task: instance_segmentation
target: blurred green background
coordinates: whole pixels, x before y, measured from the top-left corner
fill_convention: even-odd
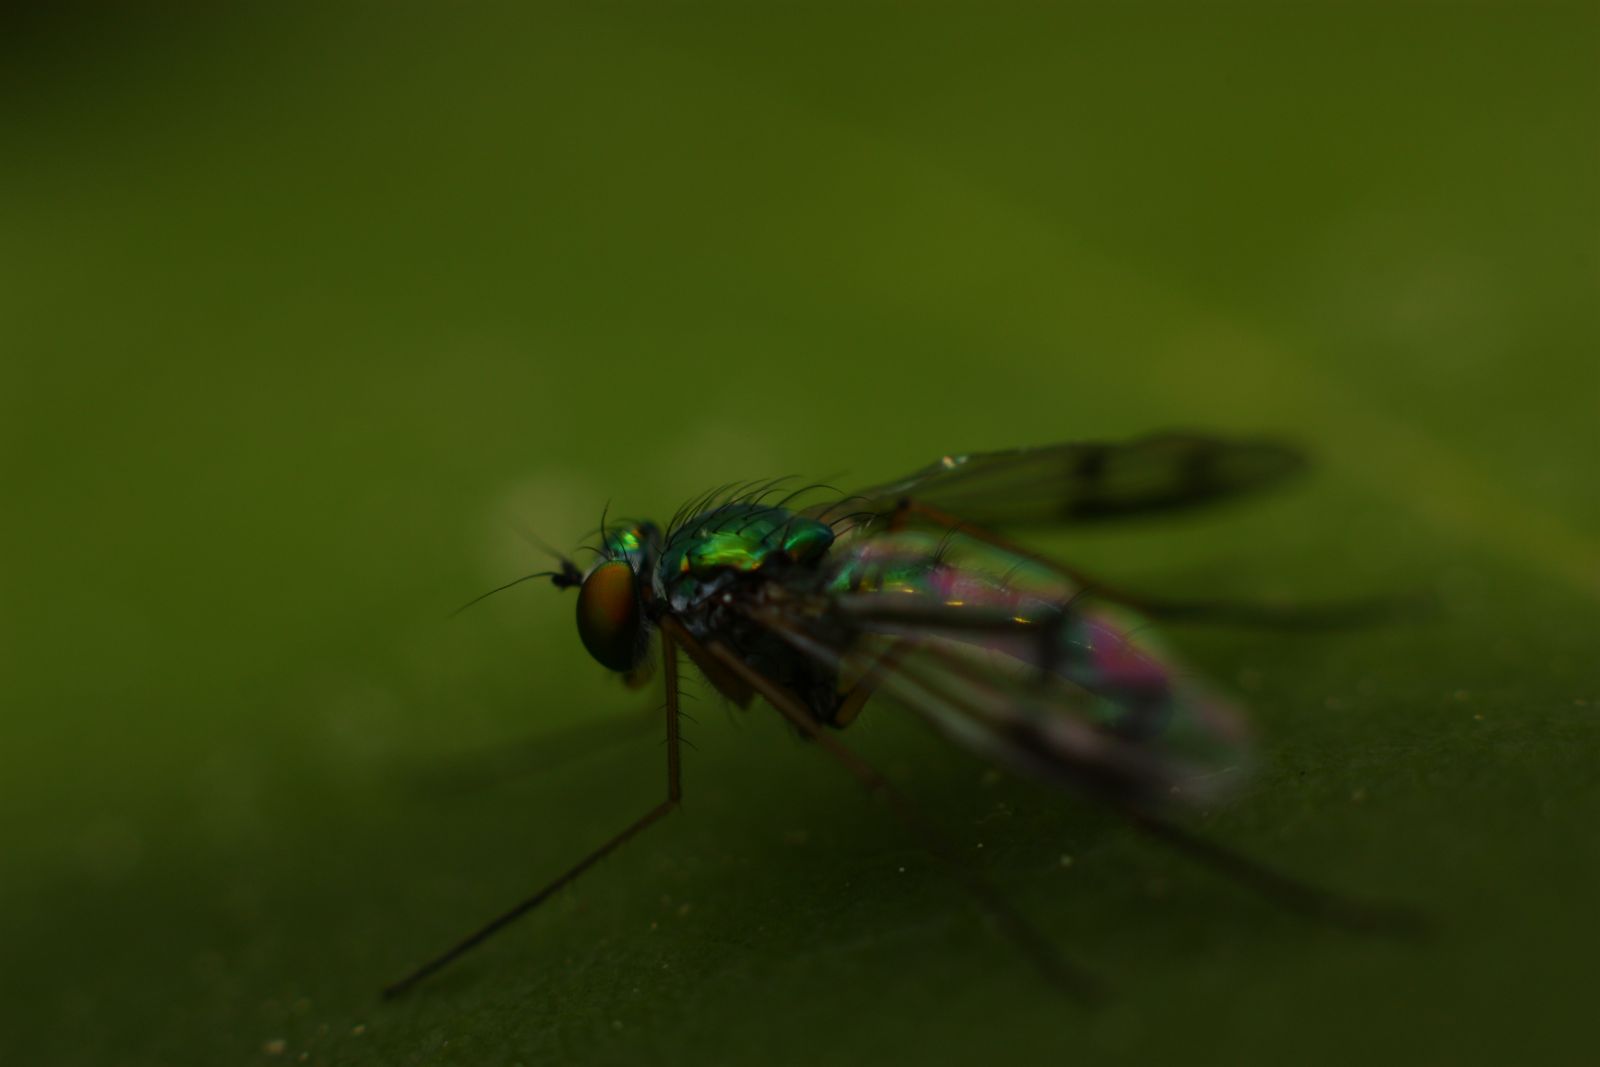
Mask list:
[[[1236,6],[600,5],[468,10],[390,5],[161,18],[12,11],[0,38],[0,582],[0,1059],[9,1064],[729,1062],[1578,1062],[1587,1055],[1597,953],[1600,557],[1600,8],[1517,3]],[[1062,1001],[876,804],[762,711],[725,713],[704,693],[686,762],[687,808],[469,961],[400,1003],[378,1004],[377,986],[526,893],[660,797],[660,746],[651,731],[589,753],[560,739],[638,720],[659,696],[626,692],[583,656],[569,598],[531,584],[445,622],[460,600],[545,562],[518,527],[566,547],[613,509],[661,516],[710,484],[787,472],[851,483],[897,475],[945,452],[1175,427],[1290,433],[1319,455],[1317,477],[1253,507],[1166,524],[1050,537],[1042,548],[1162,593],[1298,598],[1423,588],[1443,601],[1434,621],[1312,637],[1189,628],[1171,635],[1195,667],[1242,694],[1260,727],[1260,774],[1236,801],[1193,820],[1208,834],[1330,887],[1416,904],[1439,928],[1421,947],[1354,937],[1288,917],[1070,797],[992,776],[890,707],[874,708],[849,736],[938,819],[1019,907],[1116,990],[1097,1012]]]

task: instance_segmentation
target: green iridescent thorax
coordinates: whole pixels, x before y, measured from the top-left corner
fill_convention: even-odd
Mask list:
[[[662,553],[657,573],[665,586],[689,576],[704,579],[724,570],[752,572],[779,560],[789,563],[807,563],[819,559],[833,543],[834,533],[827,524],[782,508],[745,504],[716,508],[692,519],[674,533]]]

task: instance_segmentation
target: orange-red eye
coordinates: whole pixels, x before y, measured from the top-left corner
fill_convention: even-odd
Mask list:
[[[621,561],[603,563],[590,573],[581,586],[577,601],[577,623],[580,637],[585,647],[594,659],[609,669],[621,672],[635,667],[641,621],[641,613],[636,579],[630,563]]]

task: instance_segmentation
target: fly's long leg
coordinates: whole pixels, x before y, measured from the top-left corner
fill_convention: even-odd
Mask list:
[[[1353,931],[1415,938],[1425,933],[1428,925],[1419,914],[1401,907],[1354,900],[1304,882],[1159,817],[1131,809],[1126,813],[1139,830],[1240,884],[1250,887],[1271,901],[1297,913]]]
[[[680,741],[678,667],[678,650],[675,635],[664,631],[661,637],[663,660],[663,678],[666,697],[667,805],[674,806],[681,802]]]
[[[935,525],[963,534],[1051,568],[1080,586],[1086,594],[1129,607],[1150,618],[1172,622],[1199,622],[1279,629],[1323,630],[1364,625],[1422,613],[1428,608],[1425,600],[1417,597],[1370,597],[1321,604],[1279,605],[1212,599],[1186,601],[1156,597],[1118,587],[1061,562],[1046,558],[998,534],[913,499],[906,499],[890,514],[889,529],[902,530],[911,516],[918,516]]]
[[[675,636],[695,661],[713,661],[744,681],[798,729],[840,763],[870,791],[884,796],[897,818],[918,837],[924,848],[948,867],[1046,977],[1081,1000],[1096,1000],[1103,994],[1098,982],[1062,958],[1037,930],[990,885],[957,857],[957,852],[939,832],[920,815],[908,799],[882,775],[826,731],[798,698],[746,664],[722,643],[702,644],[670,620],[665,620],[662,631],[675,630]]]
[[[493,920],[443,953],[383,989],[384,999],[391,999],[404,993],[541,904],[631,838],[672,810],[678,802],[670,800],[661,803],[535,894]]]
[[[397,997],[449,964],[540,905],[629,840],[676,808],[681,800],[679,714],[677,684],[677,652],[673,634],[664,630],[662,636],[664,679],[666,689],[667,751],[667,798],[596,849],[533,895],[491,921],[444,952],[383,989],[382,994],[385,999]]]
[[[853,722],[866,703],[875,692],[884,675],[898,664],[911,647],[909,643],[902,641],[894,644],[877,659],[869,669],[849,690],[842,694],[839,706],[834,712],[833,722],[842,729]]]

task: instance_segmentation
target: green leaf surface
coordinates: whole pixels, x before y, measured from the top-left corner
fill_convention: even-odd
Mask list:
[[[1600,429],[1600,20],[1593,5],[851,6],[551,6],[504,12],[360,9],[175,17],[16,14],[0,39],[0,559],[0,1063],[17,1064],[1579,1063],[1587,1061],[1600,930]],[[712,484],[791,472],[844,485],[880,482],[950,452],[1175,428],[1288,434],[1317,455],[1315,477],[1245,508],[1043,539],[1038,548],[1161,595],[1305,599],[1424,591],[1441,605],[1428,620],[1314,635],[1184,627],[1169,634],[1190,665],[1241,696],[1260,734],[1256,772],[1236,799],[1192,818],[1197,831],[1328,888],[1416,907],[1433,926],[1423,943],[1354,935],[1297,918],[1146,839],[1086,800],[997,776],[890,706],[872,706],[846,738],[908,792],[1018,908],[1113,991],[1093,1010],[1057,994],[886,811],[761,707],[732,712],[695,680],[683,809],[476,954],[398,1003],[379,1003],[378,987],[532,890],[661,798],[655,691],[626,692],[582,653],[565,596],[531,583],[446,621],[472,594],[549,563],[521,531],[567,547],[611,512],[662,516]]]

